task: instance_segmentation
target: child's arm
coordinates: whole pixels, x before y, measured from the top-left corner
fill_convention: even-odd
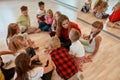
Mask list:
[[[53,71],[53,65],[51,60],[49,60],[47,61],[47,65],[48,66],[44,67],[44,74],[50,72],[52,69]]]
[[[0,51],[0,55],[11,54],[13,54],[14,56],[15,53],[11,51]]]
[[[99,48],[100,44],[100,43],[102,39],[99,35],[98,37],[95,38],[95,49],[92,55],[95,55],[97,52]]]

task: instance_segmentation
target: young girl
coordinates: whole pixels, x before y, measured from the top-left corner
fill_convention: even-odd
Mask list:
[[[91,58],[96,54],[99,48],[101,40],[102,40],[101,36],[99,36],[99,33],[102,31],[103,27],[103,23],[99,21],[96,21],[92,23],[93,28],[91,29],[91,33],[88,35],[84,35],[82,40],[81,38],[80,40],[81,42],[84,46],[86,52],[91,53],[91,55],[87,57]]]
[[[45,19],[46,10],[45,7],[45,3],[41,1],[38,3],[39,8],[37,12],[37,15],[36,16],[38,20],[38,22],[44,21]]]
[[[94,13],[95,17],[102,19],[106,19],[109,15],[105,13],[107,9],[108,5],[108,2],[106,1],[99,0],[97,4],[95,5],[94,9]]]
[[[82,63],[88,62],[92,61],[91,60],[85,57],[85,51],[83,46],[79,40],[80,39],[80,35],[81,35],[78,30],[74,29],[71,29],[69,35],[69,37],[72,43],[70,47],[70,54],[73,55],[77,66],[78,70],[82,71]]]
[[[66,48],[62,47],[61,46],[59,38],[57,36],[53,36],[55,37],[52,37],[49,43],[51,49],[50,49],[49,53],[51,57],[51,58],[54,63],[56,67],[56,70],[58,74],[62,79],[66,80],[70,79],[68,80],[74,80],[74,78],[78,71],[74,63],[74,61],[70,55],[69,54],[68,50]],[[75,80],[77,80],[76,78]]]
[[[20,34],[20,30],[18,24],[14,23],[10,23],[8,26],[8,32],[6,40],[8,47],[10,50],[9,42],[12,37],[16,35],[20,35],[23,36],[27,41],[30,47],[34,47],[32,48],[37,49],[40,47],[36,47],[36,46],[33,41],[32,42],[30,38],[29,38],[27,33],[21,34]]]
[[[29,33],[33,33],[37,31],[38,29],[34,27],[31,27],[30,22],[30,18],[28,13],[28,9],[27,6],[23,6],[19,9],[21,9],[22,16],[21,14],[17,20],[17,22],[20,27],[20,32],[23,33],[27,32],[29,35]]]
[[[11,39],[9,44],[10,46],[10,50],[16,53],[13,55],[16,57],[22,52],[28,52],[29,51],[29,53],[28,53],[31,58],[32,63],[39,62],[40,62],[39,59],[38,54],[37,56],[35,52],[31,47],[28,47],[30,46],[26,43],[28,42],[23,38],[25,37],[18,35],[14,35],[16,36],[12,37],[12,39]],[[33,50],[31,51],[30,52],[31,49]]]
[[[110,27],[111,27],[115,28],[120,29],[120,15],[119,17],[120,13],[120,2],[118,2],[113,8],[113,12],[109,17],[109,21],[107,22],[107,26]]]
[[[57,30],[56,31],[60,40],[62,46],[67,47],[65,48],[69,49],[69,47],[71,44],[71,42],[69,38],[69,31],[73,28],[77,29],[81,34],[81,31],[78,25],[74,23],[69,21],[68,17],[65,15],[61,15],[59,19],[58,18],[58,23]]]
[[[34,67],[31,65],[31,61],[30,56],[25,53],[22,53],[16,57],[15,62],[16,68],[16,72],[14,76],[14,79],[17,80],[43,80],[41,78],[43,75],[44,74],[48,73],[49,75],[49,71],[50,73],[52,69],[53,71],[53,66],[50,60],[48,63],[48,66],[46,67],[39,67],[41,66]],[[46,80],[51,80],[51,77],[50,77]]]
[[[52,22],[50,35],[52,37],[53,35],[54,37],[56,33],[56,29],[58,25],[56,24],[58,24],[58,20],[61,15],[62,15],[61,12],[57,11],[54,15],[53,24]]]
[[[56,13],[54,15],[54,19],[51,27],[53,32],[54,31],[55,31],[57,27],[59,17],[62,15],[60,11],[56,11]]]
[[[86,13],[90,11],[92,2],[92,0],[88,0],[87,4],[85,1],[85,5],[82,7],[81,11]]]
[[[45,16],[45,21],[39,22],[39,29],[43,30],[44,31],[49,31],[51,27],[53,20],[53,13],[51,9],[47,10],[47,12]]]
[[[3,74],[4,79],[1,79],[1,76],[0,79],[1,80],[11,80],[13,77],[15,72],[15,68],[14,67],[7,69],[5,69],[5,65],[2,59],[2,57],[0,57],[0,69],[2,74],[0,74],[0,76]],[[0,51],[0,56],[3,55],[10,54],[14,54],[14,52],[10,51]]]

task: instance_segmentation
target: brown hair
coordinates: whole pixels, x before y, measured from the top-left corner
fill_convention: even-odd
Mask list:
[[[26,11],[28,9],[27,6],[23,6],[19,9],[21,9],[21,11]]]
[[[44,5],[45,3],[42,1],[41,1],[37,4],[40,6]]]
[[[56,31],[57,29],[58,36],[62,35],[61,34],[62,26],[63,21],[68,20],[69,22],[69,18],[65,15],[61,15],[59,19],[58,20],[58,25]],[[69,32],[68,30],[69,33],[71,27],[68,27]]]
[[[103,22],[97,21],[96,21],[92,23],[92,25],[94,28],[101,29],[102,31],[103,27]]]
[[[13,35],[18,34],[17,30],[19,29],[18,24],[14,23],[10,23],[8,26],[8,31],[6,41],[8,45],[8,43],[7,39],[10,37],[15,36]]]
[[[54,36],[54,38],[53,36],[49,42],[49,44],[52,49],[53,50],[59,48],[61,45],[59,38],[56,36]]]
[[[94,37],[95,37],[100,33],[103,28],[103,22],[97,21],[96,21],[92,23],[92,26],[95,28],[99,29],[101,31],[99,31],[95,34],[93,36],[90,40],[89,43],[91,43]],[[89,36],[89,39],[90,37],[92,33],[92,31]]]
[[[74,42],[78,40],[79,40],[80,36],[80,32],[77,30],[73,28],[70,30],[70,31],[69,35],[70,39]]]
[[[28,77],[28,76],[27,72],[31,70],[32,70],[32,68],[34,67],[30,66],[30,56],[26,53],[19,53],[21,54],[17,56],[15,60],[16,69],[17,75],[16,79],[14,80],[29,80]]]

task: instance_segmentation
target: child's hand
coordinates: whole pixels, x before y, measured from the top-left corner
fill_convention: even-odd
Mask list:
[[[47,60],[45,67],[47,67],[49,63],[49,60]]]

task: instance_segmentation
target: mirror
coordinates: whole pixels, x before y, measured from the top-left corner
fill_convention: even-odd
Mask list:
[[[108,19],[99,19],[94,16],[92,11],[93,7],[93,5],[94,5],[96,0],[92,0],[92,3],[91,8],[92,8],[89,13],[85,13],[81,12],[81,9],[85,2],[87,2],[87,0],[54,0],[62,4],[66,5],[66,6],[71,8],[71,7],[75,10],[77,11],[77,19],[82,21],[88,24],[92,24],[94,21],[98,20],[103,22],[104,23],[104,27],[103,31],[106,32],[106,33],[111,35],[119,39],[120,39],[120,29],[113,28],[109,27],[106,26],[106,21],[107,23]],[[108,8],[106,12],[106,13],[111,14],[112,12],[112,10],[113,6],[120,0],[108,0]]]

